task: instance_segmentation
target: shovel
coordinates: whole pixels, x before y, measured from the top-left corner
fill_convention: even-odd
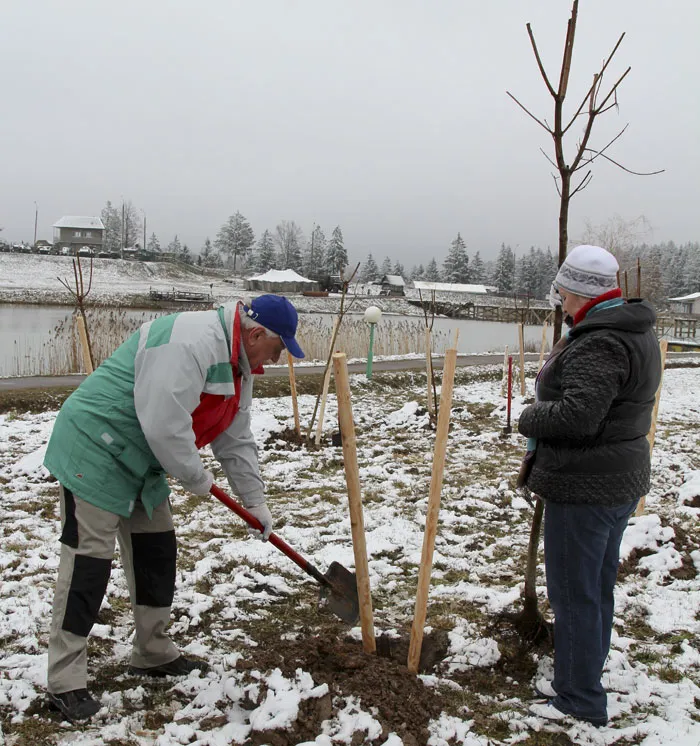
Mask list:
[[[339,563],[334,561],[324,575],[276,534],[271,532],[268,541],[281,551],[321,585],[320,598],[327,599],[327,605],[331,612],[350,625],[355,625],[359,618],[359,603],[356,576]],[[245,521],[251,527],[262,532],[263,527],[259,520],[225,492],[216,485],[212,485],[210,493]]]

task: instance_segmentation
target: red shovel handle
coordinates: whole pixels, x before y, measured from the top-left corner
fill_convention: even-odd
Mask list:
[[[275,533],[271,533],[268,540],[273,545],[281,551],[307,573],[313,577],[323,585],[329,585],[329,582],[319,571]],[[245,521],[252,528],[262,532],[264,527],[261,522],[247,510],[224,491],[216,485],[212,485],[210,492],[220,501]]]

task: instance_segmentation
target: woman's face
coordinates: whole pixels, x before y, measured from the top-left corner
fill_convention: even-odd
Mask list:
[[[570,293],[561,287],[557,288],[562,300],[562,310],[565,315],[568,315],[574,318],[579,310],[588,303],[590,299]]]

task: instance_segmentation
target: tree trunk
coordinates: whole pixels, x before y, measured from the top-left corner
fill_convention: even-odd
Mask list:
[[[559,241],[558,266],[562,265],[566,258],[568,245],[568,216],[570,196],[571,173],[567,170],[561,171],[561,191],[559,221]],[[555,311],[555,315],[553,329],[553,345],[560,339],[561,335],[563,316],[562,309],[558,306]]]

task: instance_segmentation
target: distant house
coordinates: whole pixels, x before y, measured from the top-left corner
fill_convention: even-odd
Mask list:
[[[308,279],[300,275],[292,269],[280,270],[275,270],[271,269],[263,274],[251,277],[245,280],[245,290],[260,291],[272,293],[289,293],[294,292],[299,293],[305,291],[316,291],[320,289],[320,285],[318,281]]]
[[[53,225],[54,231],[54,247],[62,253],[76,254],[79,249],[86,247],[96,252],[102,249],[105,229],[101,219],[97,217],[75,216],[64,216]]]
[[[406,284],[402,276],[398,275],[393,275],[387,274],[382,277],[380,281],[384,295],[403,296]]]
[[[700,316],[700,291],[686,296],[677,297],[668,299],[673,312],[696,315]]]

